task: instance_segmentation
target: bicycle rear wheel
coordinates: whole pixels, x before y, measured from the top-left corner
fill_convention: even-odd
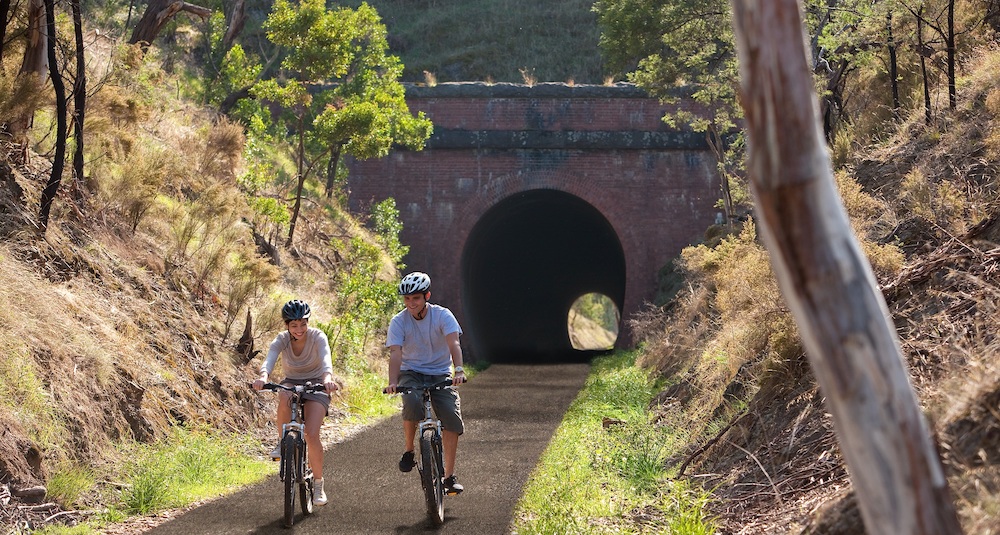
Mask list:
[[[284,436],[281,446],[281,472],[283,484],[284,524],[287,527],[292,527],[294,520],[295,497],[294,488],[297,477],[297,456],[296,439],[291,432]]]
[[[423,432],[420,438],[421,464],[421,475],[428,515],[433,525],[441,525],[444,521],[444,511],[443,498],[444,494],[443,475],[440,471],[440,441],[436,441],[434,431],[428,429]]]

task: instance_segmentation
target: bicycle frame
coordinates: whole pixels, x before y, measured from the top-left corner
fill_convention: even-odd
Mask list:
[[[425,385],[421,387],[408,387],[397,389],[397,393],[406,394],[416,391],[422,391],[422,402],[424,406],[424,419],[418,422],[417,435],[420,452],[417,466],[421,479],[421,485],[424,491],[428,515],[433,525],[441,525],[444,521],[444,508],[443,504],[444,490],[444,473],[441,422],[434,414],[431,395],[432,391],[451,387],[453,381],[449,379],[436,385]]]
[[[280,450],[279,480],[284,484],[284,522],[287,527],[291,527],[294,521],[294,495],[293,486],[298,484],[301,509],[304,515],[313,513],[313,473],[308,461],[307,443],[305,439],[304,393],[325,391],[325,386],[311,384],[286,386],[274,383],[266,383],[263,388],[274,391],[284,390],[290,392],[291,418],[289,422],[282,425],[282,436]]]

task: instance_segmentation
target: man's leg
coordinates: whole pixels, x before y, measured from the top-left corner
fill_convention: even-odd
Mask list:
[[[457,451],[458,440],[460,435],[453,431],[444,430],[442,433],[442,442],[444,453],[444,458],[445,478],[454,475],[454,470]]]
[[[403,451],[414,451],[414,441],[415,435],[418,425],[417,421],[404,420],[403,425],[404,432],[405,450]]]

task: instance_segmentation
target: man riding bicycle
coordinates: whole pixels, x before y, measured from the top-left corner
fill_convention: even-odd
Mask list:
[[[393,317],[389,325],[386,344],[390,352],[387,393],[395,393],[398,388],[418,387],[429,384],[436,384],[448,378],[454,365],[453,385],[465,382],[462,351],[459,340],[462,330],[452,312],[446,307],[429,303],[431,279],[426,273],[414,272],[405,276],[398,285],[398,293],[403,296],[405,308]],[[464,489],[457,481],[454,472],[459,437],[464,431],[464,423],[461,414],[460,396],[455,389],[435,390],[431,396],[435,414],[442,424],[442,443],[444,455],[445,493],[452,495],[461,493]],[[414,440],[418,423],[424,416],[419,389],[403,396],[404,453],[399,462],[401,472],[410,472],[415,465]]]

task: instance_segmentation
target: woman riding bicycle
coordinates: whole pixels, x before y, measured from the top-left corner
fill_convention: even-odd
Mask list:
[[[427,302],[430,295],[430,278],[426,273],[414,272],[405,276],[399,284],[398,293],[404,297],[405,308],[392,318],[388,330],[386,344],[390,351],[388,393],[394,393],[399,388],[436,384],[448,378],[454,365],[453,384],[458,385],[465,381],[462,350],[459,341],[462,331],[454,315],[448,308]],[[436,390],[431,397],[435,414],[442,423],[443,432],[444,468],[446,493],[454,495],[463,491],[454,474],[455,462],[459,437],[464,431],[459,393],[453,389]],[[415,465],[414,440],[418,423],[424,416],[420,393],[416,391],[403,396],[404,452],[399,462],[399,470],[409,473]]]
[[[278,334],[271,343],[267,356],[260,369],[259,377],[253,384],[254,390],[261,390],[268,379],[279,357],[282,357],[282,369],[285,375],[282,384],[291,385],[310,383],[325,385],[326,392],[305,393],[305,431],[309,463],[313,470],[315,490],[313,505],[324,505],[328,502],[323,485],[323,447],[320,436],[320,429],[329,408],[330,394],[340,388],[339,382],[334,380],[330,347],[325,332],[308,326],[311,310],[308,304],[299,300],[291,300],[282,307],[282,314],[287,330]],[[275,422],[279,436],[278,445],[270,454],[273,459],[279,459],[283,426],[291,420],[290,392],[280,390]]]

